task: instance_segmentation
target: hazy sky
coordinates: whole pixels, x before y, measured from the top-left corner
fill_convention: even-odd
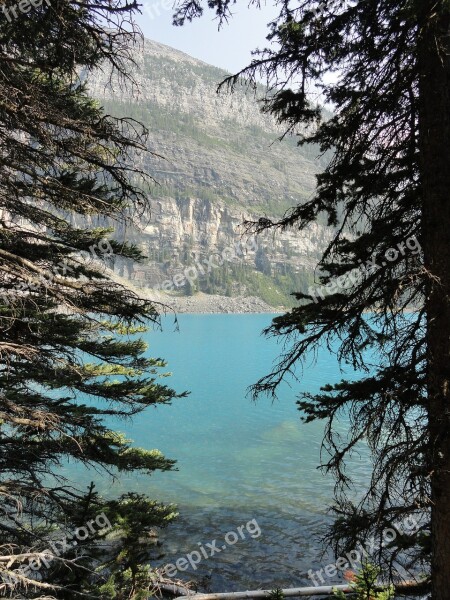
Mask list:
[[[247,65],[251,59],[251,51],[258,47],[262,48],[268,44],[265,38],[268,32],[267,23],[276,16],[277,12],[272,3],[263,6],[259,9],[255,7],[247,8],[247,2],[243,0],[232,8],[234,17],[218,31],[218,23],[212,11],[206,9],[203,17],[181,27],[173,27],[172,22],[172,0],[142,0],[141,15],[136,15],[136,19],[145,36],[151,39],[171,46],[213,65],[235,72]]]

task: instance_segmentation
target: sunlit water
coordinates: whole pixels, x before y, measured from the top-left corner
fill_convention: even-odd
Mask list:
[[[180,514],[178,521],[163,532],[165,557],[158,564],[172,563],[216,539],[220,552],[200,562],[196,571],[178,572],[179,577],[203,579],[203,587],[218,591],[312,585],[305,572],[327,563],[320,555],[320,536],[330,519],[326,511],[332,499],[333,479],[318,470],[323,423],[302,424],[295,402],[301,391],[318,391],[321,385],[354,376],[350,369],[342,373],[335,359],[325,349],[306,367],[301,381],[283,386],[276,402],[263,397],[255,404],[246,395],[248,386],[270,370],[273,361],[283,349],[275,340],[262,337],[261,330],[270,323],[271,315],[180,315],[178,332],[169,318],[164,319],[163,332],[153,331],[148,334],[149,355],[165,357],[174,376],[164,381],[179,391],[190,390],[190,396],[147,412],[137,417],[134,423],[114,423],[139,446],[159,449],[168,457],[177,459],[178,472],[157,473],[151,477],[123,477],[115,483],[105,481],[98,486],[103,492],[118,494],[128,489],[143,492],[160,501],[177,503]],[[262,534],[253,538],[244,528],[238,542],[223,549],[225,534],[255,518]],[[352,463],[352,473],[362,482],[369,472],[368,456],[364,453]]]

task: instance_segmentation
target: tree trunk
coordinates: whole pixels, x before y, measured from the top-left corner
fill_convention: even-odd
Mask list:
[[[434,0],[421,0],[419,6],[424,9],[419,44],[420,99],[419,114],[419,124],[421,163],[421,179],[423,186],[423,232],[422,244],[424,252],[425,266],[428,271],[429,283],[426,305],[427,318],[428,408],[430,439],[429,463],[431,478],[432,516],[432,600],[448,600],[450,596],[450,247],[450,26],[450,18],[448,4]]]

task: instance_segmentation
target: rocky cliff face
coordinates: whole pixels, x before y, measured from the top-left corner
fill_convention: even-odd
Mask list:
[[[133,71],[138,87],[124,87],[116,80],[108,81],[108,73],[99,73],[89,81],[91,95],[100,99],[109,113],[137,118],[147,126],[150,132],[149,150],[155,153],[135,158],[159,183],[148,190],[151,210],[142,220],[140,228],[116,231],[116,236],[133,239],[149,258],[139,266],[116,260],[115,268],[119,274],[144,287],[158,287],[193,265],[241,244],[242,221],[251,218],[272,218],[310,197],[313,192],[318,163],[312,151],[298,149],[295,138],[278,139],[282,132],[270,115],[261,113],[257,95],[240,85],[232,95],[225,90],[218,94],[217,87],[226,73],[166,46],[148,40],[133,49],[136,66]],[[289,232],[261,237],[257,242],[247,243],[245,249],[203,275],[199,272],[195,282],[184,282],[173,286],[172,290],[190,294],[197,290],[235,295],[245,293],[257,294],[273,304],[276,299],[285,300],[287,292],[307,285],[314,264],[329,235],[321,225],[316,225],[305,233]]]

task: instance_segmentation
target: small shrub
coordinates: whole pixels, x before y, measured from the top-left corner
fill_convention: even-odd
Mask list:
[[[391,600],[395,595],[395,589],[393,585],[385,586],[381,590],[377,582],[380,572],[379,568],[369,563],[365,563],[359,573],[348,572],[349,574],[346,578],[350,581],[350,585],[353,589],[357,600]],[[339,589],[333,589],[333,596],[339,600],[345,600],[347,595]]]

